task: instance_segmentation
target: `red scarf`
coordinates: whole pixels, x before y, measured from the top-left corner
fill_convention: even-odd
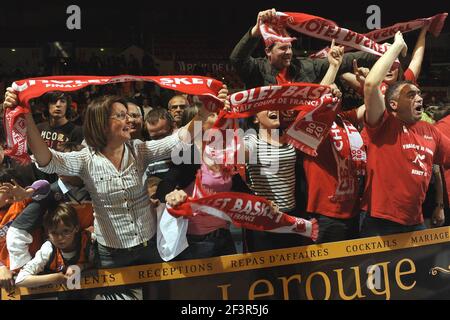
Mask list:
[[[239,118],[252,116],[261,111],[268,110],[277,110],[281,111],[290,110],[309,110],[309,108],[318,106],[323,98],[328,95],[331,91],[330,87],[322,85],[310,83],[289,83],[291,84],[276,85],[253,88],[248,90],[239,91],[230,95],[229,99],[232,110],[223,117],[228,118]]]
[[[338,115],[337,122],[341,123],[339,126],[335,121],[331,127],[330,134],[333,154],[336,161],[338,179],[335,194],[329,196],[330,200],[336,202],[340,202],[352,199],[355,199],[358,193],[358,181],[357,177],[365,175],[365,169],[367,160],[362,138],[357,129],[347,120],[341,120]]]
[[[200,198],[188,198],[187,201],[174,208],[168,207],[169,213],[176,217],[189,217],[194,215],[194,212],[202,212],[222,219],[231,222],[238,227],[241,227],[253,230],[274,232],[279,233],[296,233],[310,238],[314,241],[317,240],[318,232],[318,222],[314,219],[308,220],[288,215],[279,211],[274,210],[269,201],[262,197],[252,195],[243,193],[231,192],[220,192],[209,196],[207,191],[202,190],[201,181],[201,176],[197,175],[196,181],[195,194]]]
[[[364,34],[364,36],[377,42],[386,40],[394,37],[396,32],[399,31],[405,33],[421,28],[425,25],[431,24],[428,31],[433,34],[434,37],[438,37],[442,29],[448,14],[446,13],[442,13],[428,18],[422,18],[411,21],[398,23],[394,25],[381,29],[374,30],[368,33]],[[323,49],[318,52],[311,55],[310,58],[326,58],[329,50],[329,47]],[[346,46],[345,51],[349,51],[352,49]]]
[[[396,34],[390,34],[395,30],[400,29],[399,24],[386,29],[374,31],[366,35],[355,32],[338,26],[333,21],[319,17],[301,13],[281,12],[277,12],[278,20],[270,25],[261,23],[260,28],[266,47],[275,42],[290,42],[296,39],[287,35],[285,28],[288,27],[298,32],[312,37],[329,41],[335,39],[336,43],[367,52],[380,56],[384,54],[388,49],[388,45],[384,44],[379,44],[374,40],[381,40],[383,36],[389,38]],[[414,26],[418,28],[428,23],[432,24],[430,30],[435,36],[439,34],[443,26],[444,21],[447,16],[447,12],[430,18],[420,19],[415,21]],[[407,24],[403,24],[402,27],[406,28]]]
[[[146,76],[121,75],[117,76],[60,76],[33,78],[17,81],[12,84],[13,89],[18,92],[19,103],[20,107],[5,110],[4,123],[8,149],[4,153],[23,164],[30,162],[30,158],[27,153],[26,138],[26,130],[24,124],[24,114],[30,112],[29,103],[30,99],[38,97],[47,92],[52,91],[75,91],[80,89],[89,85],[101,85],[115,83],[134,81],[147,81],[154,82],[164,88],[175,90],[185,93],[198,96],[208,110],[215,111],[224,105],[216,97],[217,93],[222,87],[223,83],[215,79],[199,76]]]
[[[317,156],[317,149],[327,135],[335,118],[340,103],[339,99],[328,94],[322,97],[315,106],[309,107],[302,112],[300,112],[293,124],[288,128],[285,135],[288,142],[301,151],[311,156]]]
[[[231,123],[226,119],[248,117],[254,115],[263,110],[277,110],[281,111],[296,110],[301,111],[295,121],[287,131],[286,135],[290,143],[302,151],[313,156],[317,155],[316,150],[318,146],[327,134],[336,116],[335,112],[339,99],[332,97],[330,93],[330,87],[317,84],[307,83],[293,83],[289,84],[260,87],[242,91],[230,95],[229,99],[231,107],[231,112],[224,112],[220,114],[215,126],[223,129],[232,128]],[[309,126],[320,126],[311,135]],[[236,155],[234,159],[239,159]]]

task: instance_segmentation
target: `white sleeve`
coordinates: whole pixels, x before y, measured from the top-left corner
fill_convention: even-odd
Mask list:
[[[37,168],[42,171],[49,174],[54,173],[59,175],[74,176],[82,176],[86,164],[89,157],[89,152],[91,152],[90,148],[85,148],[80,151],[69,152],[65,153],[49,149],[52,154],[51,160],[47,166],[42,167],[35,163]]]
[[[7,249],[9,254],[10,264],[10,270],[15,270],[22,267],[24,265],[29,262],[32,258],[29,252],[29,245],[32,243],[33,239],[32,235],[26,231],[14,227],[10,227],[7,232],[6,241]]]
[[[15,284],[19,284],[26,279],[29,275],[36,275],[42,272],[50,259],[51,255],[53,251],[51,241],[46,241],[36,253],[35,257],[24,266],[20,271],[16,279]]]
[[[190,149],[191,145],[180,140],[179,136],[178,131],[173,134],[169,136],[159,140],[152,140],[143,142],[139,140],[133,140],[133,146],[137,154],[137,156],[143,160],[144,167],[147,168],[148,164],[165,159],[171,159],[172,151],[174,150],[179,152],[182,149]]]

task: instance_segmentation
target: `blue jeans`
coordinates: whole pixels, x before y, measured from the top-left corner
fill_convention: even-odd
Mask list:
[[[417,231],[423,230],[427,229],[424,224],[412,225],[403,225],[389,220],[371,217],[369,213],[367,213],[365,218],[362,223],[361,232],[361,237],[381,236],[386,235]]]

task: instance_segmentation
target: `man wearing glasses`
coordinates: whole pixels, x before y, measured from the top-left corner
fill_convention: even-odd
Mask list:
[[[176,95],[169,100],[168,105],[168,109],[171,114],[175,120],[176,128],[180,128],[182,125],[182,116],[185,109],[185,108],[189,106],[189,102],[188,101],[184,96],[180,95]]]

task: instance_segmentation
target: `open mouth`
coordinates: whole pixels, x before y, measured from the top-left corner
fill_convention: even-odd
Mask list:
[[[269,112],[268,114],[268,118],[272,120],[278,120],[279,117],[278,112]]]
[[[415,109],[414,107],[415,112],[420,114],[421,113],[422,113],[424,109],[423,106],[424,105],[419,104],[421,105],[416,105]]]

